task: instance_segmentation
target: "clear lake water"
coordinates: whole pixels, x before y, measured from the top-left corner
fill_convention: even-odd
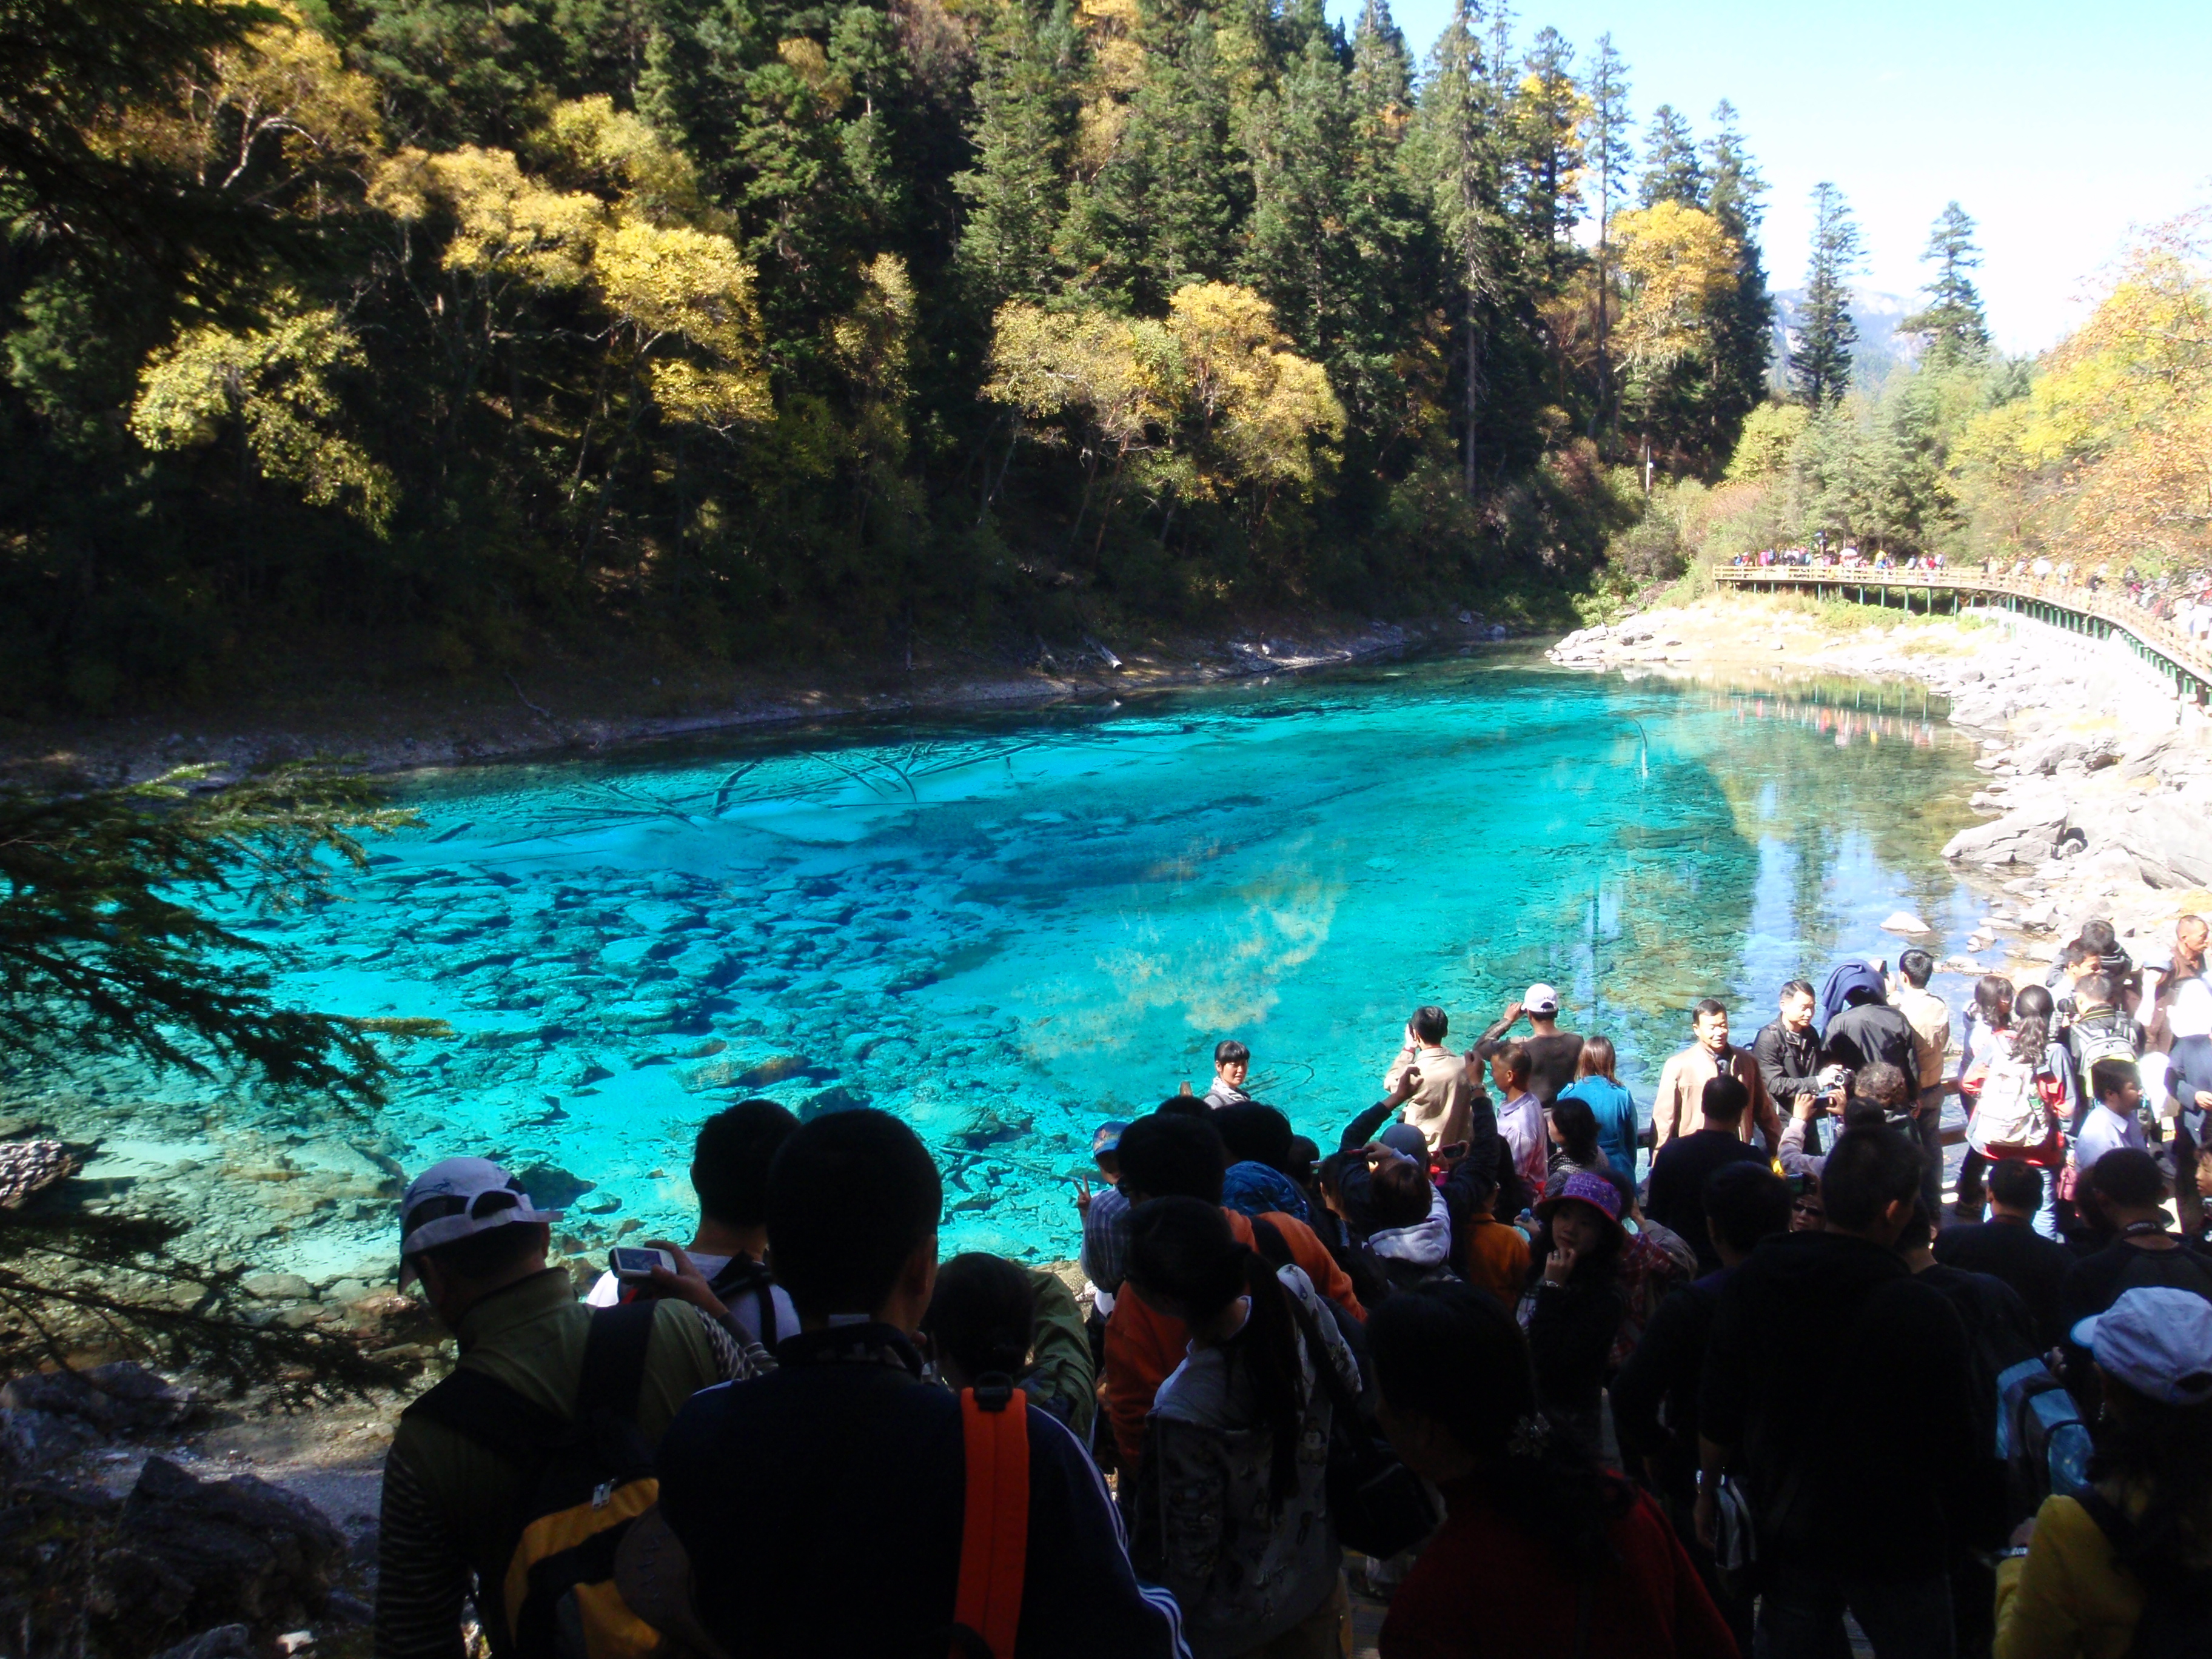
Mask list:
[[[1839,683],[1739,690],[1561,672],[1521,650],[1078,706],[901,724],[863,721],[415,777],[400,786],[424,826],[374,846],[375,864],[326,905],[255,924],[290,957],[287,991],[302,1004],[352,1014],[440,1016],[457,1036],[398,1047],[391,1105],[368,1122],[191,1084],[102,1073],[53,1085],[56,1121],[93,1123],[106,1139],[86,1179],[177,1202],[179,1182],[212,1230],[235,1210],[237,1248],[327,1277],[391,1255],[392,1174],[459,1152],[496,1155],[571,1207],[571,1246],[598,1252],[624,1230],[689,1237],[689,1145],[700,1119],[729,1100],[764,1094],[809,1115],[867,1103],[910,1120],[938,1154],[947,1181],[946,1246],[1052,1260],[1075,1253],[1073,1186],[1098,1121],[1138,1115],[1185,1083],[1206,1089],[1215,1040],[1234,1035],[1254,1050],[1252,1088],[1324,1147],[1371,1100],[1411,1009],[1438,1002],[1465,1042],[1534,980],[1559,987],[1567,1027],[1612,1035],[1640,1102],[1703,995],[1729,998],[1747,1043],[1784,980],[1855,950],[1893,956],[1904,942],[1878,926],[1894,909],[1916,910],[1954,950],[1980,911],[1936,853],[1967,813],[1973,750],[1920,690]]]

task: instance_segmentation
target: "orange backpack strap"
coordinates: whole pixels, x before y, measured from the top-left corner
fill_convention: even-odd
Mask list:
[[[1029,1499],[1029,1453],[1024,1392],[1001,1377],[963,1391],[961,1399],[966,1474],[965,1510],[951,1659],[973,1659],[976,1638],[991,1659],[1012,1659],[1024,1583]]]

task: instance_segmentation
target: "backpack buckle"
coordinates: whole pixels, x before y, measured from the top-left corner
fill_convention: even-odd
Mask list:
[[[605,1508],[611,1503],[617,1484],[616,1480],[611,1479],[599,1484],[593,1490],[590,1504],[594,1510]]]
[[[1004,1373],[984,1373],[976,1379],[972,1390],[978,1409],[1002,1413],[1010,1403],[1015,1386],[1012,1379]]]

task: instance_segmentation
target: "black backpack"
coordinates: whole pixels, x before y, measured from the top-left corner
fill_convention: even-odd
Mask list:
[[[2140,1577],[2145,1590],[2144,1607],[2126,1652],[2126,1659],[2200,1659],[2212,1650],[2212,1568],[2189,1574],[2165,1571]],[[2132,1519],[2094,1489],[2086,1489],[2075,1496],[2120,1558],[2126,1557],[2135,1542],[2137,1530]]]
[[[526,1494],[507,1560],[478,1564],[477,1604],[495,1655],[518,1659],[641,1659],[659,1645],[659,1634],[629,1612],[613,1585],[615,1555],[632,1522],[658,1500],[653,1455],[635,1421],[658,1304],[649,1299],[592,1310],[574,1418],[564,1419],[479,1370],[460,1367],[409,1406],[402,1415],[437,1422],[495,1453],[524,1473]]]
[[[733,1255],[708,1284],[716,1298],[734,1315],[738,1304],[749,1295],[757,1297],[760,1345],[772,1351],[783,1334],[778,1331],[771,1273],[765,1264],[741,1252]]]

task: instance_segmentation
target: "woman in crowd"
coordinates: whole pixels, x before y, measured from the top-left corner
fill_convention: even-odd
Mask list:
[[[2075,1097],[2073,1065],[2063,1044],[2051,1039],[2054,1000],[2045,987],[2030,985],[2019,992],[2010,1008],[2011,1024],[2003,1041],[1990,1042],[1967,1074],[1975,1085],[1974,1108],[1967,1126],[1968,1154],[1959,1181],[1960,1219],[1979,1218],[1984,1172],[1990,1163],[2007,1158],[2021,1158],[2046,1170],[2044,1200],[2033,1225],[2045,1238],[2058,1239],[2056,1173],[2064,1157],[2060,1126],[2072,1121]],[[1972,1215],[1967,1215],[1970,1165],[1972,1185]]]
[[[2015,1535],[2014,1554],[1998,1564],[1995,1659],[2119,1659],[2129,1653],[2203,1653],[2212,1620],[2206,1595],[2212,1591],[2212,1302],[2170,1286],[2125,1291],[2107,1311],[2075,1327],[2075,1340],[2089,1350],[2103,1399],[2089,1472],[2093,1486],[2078,1498],[2053,1496]]]
[[[1340,1549],[1327,1510],[1325,1480],[1333,1392],[1316,1368],[1333,1365],[1340,1389],[1357,1391],[1359,1371],[1305,1274],[1294,1265],[1276,1270],[1233,1235],[1221,1209],[1193,1198],[1149,1200],[1133,1211],[1126,1284],[1158,1313],[1183,1322],[1190,1334],[1188,1357],[1160,1386],[1148,1424],[1134,1501],[1133,1554],[1141,1576],[1175,1592],[1194,1659],[1335,1659],[1349,1615]]]
[[[1960,1039],[1960,1056],[1954,1080],[1971,1126],[1986,1070],[1994,1057],[2010,1047],[2014,990],[2011,981],[2000,975],[1984,975],[1976,983],[1973,1007],[1968,1012]],[[1984,1210],[1984,1174],[1990,1159],[1973,1148],[1971,1134],[1955,1185],[1955,1222],[1980,1222]]]
[[[1611,1355],[1628,1305],[1620,1284],[1619,1267],[1626,1237],[1620,1222],[1620,1193],[1604,1176],[1577,1172],[1540,1200],[1534,1210],[1540,1226],[1529,1249],[1533,1269],[1517,1314],[1534,1359],[1538,1396],[1552,1419],[1577,1434],[1594,1451],[1602,1446],[1601,1392],[1609,1375]]]
[[[1601,1468],[1588,1449],[1538,1409],[1528,1347],[1511,1319],[1490,1299],[1465,1284],[1437,1283],[1403,1292],[1376,1310],[1368,1326],[1380,1396],[1377,1418],[1406,1463],[1443,1490],[1448,1516],[1394,1597],[1378,1642],[1382,1659],[1477,1659],[1477,1656],[1606,1656],[1607,1659],[1733,1659],[1738,1650],[1683,1549],[1649,1498]]]
[[[1589,1103],[1596,1123],[1598,1141],[1612,1169],[1636,1174],[1637,1149],[1640,1131],[1636,1106],[1628,1089],[1616,1078],[1616,1048],[1608,1037],[1594,1035],[1585,1036],[1577,1062],[1577,1079],[1558,1097],[1560,1102],[1571,1097]]]
[[[1563,1093],[1546,1114],[1547,1131],[1550,1145],[1547,1173],[1547,1189],[1556,1189],[1569,1175],[1579,1171],[1602,1176],[1611,1166],[1609,1155],[1601,1148],[1598,1124],[1593,1109],[1584,1098]]]

